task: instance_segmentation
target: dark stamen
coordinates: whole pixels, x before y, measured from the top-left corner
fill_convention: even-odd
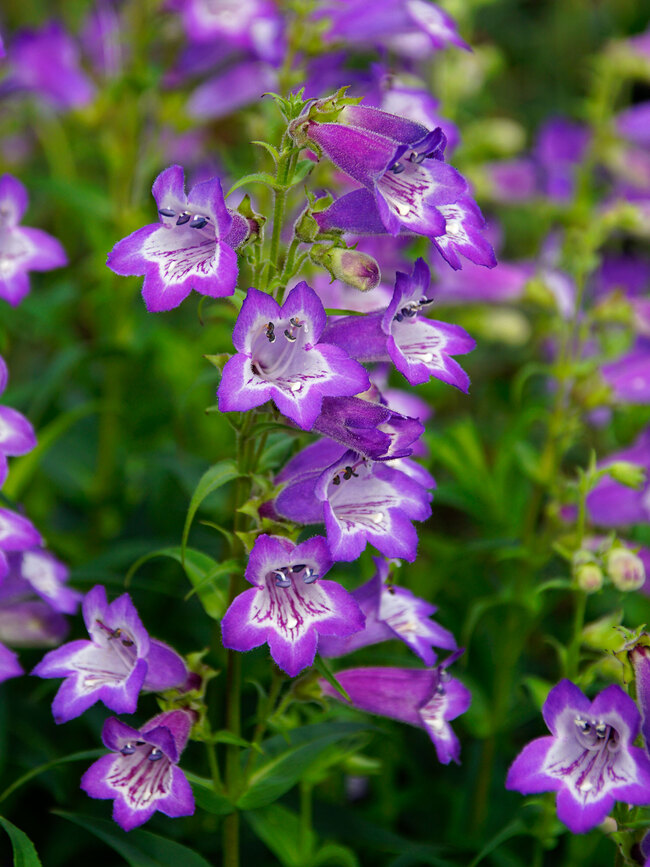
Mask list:
[[[200,215],[195,215],[190,222],[190,227],[197,229],[202,229],[208,222],[208,218]]]
[[[398,162],[388,169],[393,173],[395,174],[399,174],[401,173],[405,170],[405,166]]]
[[[148,756],[149,761],[157,761],[163,758],[163,754],[161,750],[157,747],[153,747],[151,751]]]
[[[274,324],[271,322],[269,322],[266,327],[266,331],[265,331],[267,339],[272,343],[275,342],[276,337],[274,331]]]
[[[343,479],[348,480],[353,476],[358,478],[358,474],[355,471],[351,466],[346,466],[344,469]]]
[[[295,573],[299,573],[304,569],[306,568],[306,564],[297,564],[299,565],[294,565],[291,570]]]
[[[306,567],[304,576],[303,580],[305,584],[310,584],[316,581],[319,576],[316,571],[309,567]]]
[[[171,209],[167,208],[160,208],[159,210],[159,214],[164,217],[168,217],[170,218],[175,216],[175,211]]]
[[[188,222],[191,218],[191,214],[188,212],[183,212],[178,218],[176,222],[176,225],[182,225]]]
[[[341,482],[339,475],[335,475],[332,481],[333,484],[338,486]]]
[[[303,323],[297,318],[299,317],[292,317],[290,320],[290,324],[294,326],[295,327],[299,328],[303,326]]]
[[[296,336],[290,333],[288,329],[284,329],[284,336],[291,342],[295,342],[297,338],[296,337]]]

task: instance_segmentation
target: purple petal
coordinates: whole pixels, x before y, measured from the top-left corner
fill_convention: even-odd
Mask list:
[[[143,689],[154,692],[159,692],[182,685],[187,677],[187,668],[183,659],[173,648],[155,639],[150,639],[150,648],[147,657],[147,675],[143,684]]]
[[[4,551],[19,551],[43,545],[43,541],[39,533],[30,521],[18,514],[0,507],[0,548]]]
[[[10,456],[16,456],[26,454],[36,446],[36,438],[34,430],[31,424],[22,414],[11,408],[0,406],[0,452]]]
[[[65,266],[69,262],[66,253],[60,242],[49,234],[37,228],[21,227],[19,231],[33,250],[24,260],[24,266],[27,270],[40,271],[46,271]]]
[[[12,227],[18,225],[23,217],[28,205],[28,195],[25,186],[16,178],[9,174],[5,174],[0,177],[0,205],[2,208],[2,222],[5,227]]]
[[[562,785],[562,781],[558,778],[550,776],[543,770],[549,749],[554,744],[554,737],[544,737],[535,740],[526,745],[510,767],[505,784],[506,789],[518,791],[524,794],[536,794],[541,792],[558,790]]]

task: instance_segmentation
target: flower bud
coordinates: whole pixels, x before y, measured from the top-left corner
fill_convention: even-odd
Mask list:
[[[587,593],[592,593],[596,592],[602,588],[604,577],[601,568],[595,563],[586,563],[577,567],[575,571],[575,580],[578,587]]]
[[[375,259],[367,254],[356,250],[345,249],[336,247],[328,249],[319,245],[312,249],[311,254],[312,260],[326,268],[333,277],[348,285],[365,292],[373,289],[379,284],[381,277],[379,266]]]
[[[643,562],[637,555],[622,547],[615,547],[607,554],[605,560],[607,572],[612,582],[616,588],[624,592],[636,590],[643,586],[645,582],[645,570]]]
[[[645,472],[644,468],[636,464],[625,461],[618,461],[606,467],[608,474],[617,482],[631,488],[638,489],[644,484],[645,478]]]

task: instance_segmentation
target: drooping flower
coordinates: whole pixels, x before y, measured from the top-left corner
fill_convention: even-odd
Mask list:
[[[348,694],[352,705],[364,711],[398,720],[425,730],[433,742],[439,761],[446,765],[452,761],[459,763],[460,743],[449,723],[467,710],[471,703],[471,693],[461,682],[449,676],[445,668],[458,657],[455,653],[441,665],[433,669],[426,670],[380,667],[352,669],[336,672],[336,679]],[[325,694],[340,701],[345,701],[339,692],[321,679],[320,684]]]
[[[456,642],[452,634],[430,618],[438,609],[425,600],[417,597],[408,589],[387,583],[390,567],[384,558],[373,557],[376,567],[376,573],[370,580],[351,593],[366,617],[365,629],[346,637],[323,637],[319,644],[319,653],[326,657],[339,657],[362,647],[393,639],[400,639],[429,666],[434,665],[436,658],[433,646],[456,651]]]
[[[262,535],[255,541],[244,576],[255,587],[242,593],[233,601],[222,621],[222,640],[225,647],[239,651],[246,651],[267,643],[274,661],[292,677],[313,663],[320,635],[348,635],[363,628],[364,617],[353,597],[339,583],[321,578],[333,564],[326,543],[322,537],[313,537],[298,545],[283,537]]]
[[[23,551],[43,544],[42,537],[31,522],[21,515],[8,509],[0,508],[0,583],[6,576],[9,569],[7,554],[11,552]]]
[[[474,340],[459,326],[429,319],[420,314],[432,304],[429,291],[430,271],[423,259],[418,259],[410,276],[398,271],[392,301],[383,313],[367,314],[359,323],[359,317],[341,317],[329,324],[325,332],[326,339],[342,347],[349,355],[361,361],[380,361],[390,359],[412,385],[421,384],[433,376],[466,392],[469,387],[469,377],[451,356],[470,352],[475,346]]]
[[[248,230],[246,220],[226,207],[220,182],[218,178],[195,185],[187,196],[184,190],[184,172],[181,166],[175,165],[164,170],[155,180],[152,190],[160,218],[160,222],[147,225],[118,242],[108,256],[107,265],[120,276],[144,276],[142,294],[148,311],[166,311],[178,306],[193,289],[212,298],[233,295],[237,278],[237,257],[234,250],[246,237]]]
[[[643,750],[632,745],[639,732],[641,719],[637,707],[629,696],[617,685],[610,685],[591,702],[574,683],[565,679],[551,690],[541,711],[552,736],[539,738],[528,744],[515,760],[508,773],[505,787],[526,794],[557,791],[557,816],[574,833],[586,832],[603,821],[617,801],[639,805],[650,804],[650,761]]]
[[[396,557],[414,561],[417,549],[417,534],[412,524],[413,520],[425,520],[431,513],[430,502],[432,498],[426,487],[434,481],[425,473],[415,478],[406,458],[390,462],[374,462],[326,438],[309,446],[292,459],[277,477],[278,482],[287,483],[272,505],[278,514],[300,524],[324,523],[327,531],[327,541],[332,557],[336,560],[352,561],[358,558],[369,542],[387,557]]]
[[[27,207],[28,201],[27,191],[22,183],[8,173],[0,177],[0,297],[16,307],[29,291],[30,287],[28,271],[45,271],[61,267],[67,263],[67,257],[60,243],[54,238],[42,230],[19,225]]]
[[[251,288],[243,304],[233,332],[233,343],[238,352],[225,365],[218,393],[220,411],[246,411],[272,399],[280,411],[303,429],[310,429],[321,410],[322,401],[324,396],[352,396],[369,388],[368,374],[359,363],[349,358],[340,347],[318,342],[326,325],[326,316],[322,303],[314,291],[303,281],[291,290],[281,308],[271,296]]]
[[[17,456],[26,454],[36,446],[36,437],[31,423],[20,413],[10,407],[0,405],[0,488],[4,482],[8,471],[7,456]],[[4,392],[8,379],[8,371],[4,359],[0,355],[0,395]]]
[[[66,110],[83,107],[92,102],[95,94],[95,87],[90,79],[81,68],[78,47],[73,39],[58,22],[53,21],[39,30],[24,30],[16,35],[11,44],[11,72],[8,84],[31,92],[44,99],[57,109]]]
[[[148,635],[128,594],[124,594],[108,604],[104,587],[97,585],[85,596],[82,607],[84,619],[91,640],[72,641],[47,654],[31,673],[44,678],[65,678],[54,699],[52,707],[55,722],[61,723],[77,717],[99,700],[116,712],[134,713],[141,690],[159,691],[183,684],[188,673],[182,659],[172,648]]]
[[[460,267],[459,253],[475,263],[492,267],[496,261],[491,247],[479,233],[485,223],[478,207],[469,196],[467,181],[452,167],[443,161],[447,138],[439,127],[431,131],[420,124],[371,107],[347,104],[340,112],[336,123],[322,123],[302,117],[293,122],[292,133],[300,144],[312,142],[342,170],[363,186],[336,200],[328,209],[313,215],[323,232],[338,230],[362,235],[388,233],[395,235],[402,231],[424,235],[433,240],[452,267]]]
[[[80,783],[82,789],[92,798],[114,800],[113,818],[126,832],[143,824],[158,810],[171,818],[192,815],[195,807],[192,789],[178,763],[188,738],[194,718],[194,713],[186,708],[162,713],[151,719],[138,730],[114,717],[107,719],[102,730],[102,742],[113,753],[102,757],[85,772]]]

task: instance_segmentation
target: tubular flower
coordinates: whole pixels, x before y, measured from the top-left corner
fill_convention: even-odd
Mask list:
[[[61,267],[67,263],[67,257],[60,243],[54,238],[40,229],[20,226],[20,222],[27,208],[28,200],[27,191],[23,184],[11,175],[7,174],[0,177],[0,297],[13,306],[17,306],[28,293],[30,288],[28,271],[45,271]]]
[[[182,167],[175,165],[163,171],[155,180],[152,190],[160,218],[160,222],[147,225],[118,242],[108,256],[107,264],[116,273],[123,276],[144,276],[142,294],[148,311],[166,311],[178,306],[193,289],[210,297],[232,296],[236,285],[238,269],[234,248],[244,241],[248,231],[246,219],[226,208],[220,181],[216,178],[195,185],[187,196],[184,190],[184,173]]]
[[[36,446],[36,437],[31,423],[20,413],[10,407],[0,406],[0,487],[4,483],[8,470],[6,456],[17,456],[26,454]],[[8,379],[8,371],[4,359],[0,355],[0,395],[4,392]]]
[[[313,537],[297,546],[284,537],[262,535],[257,540],[251,552],[245,575],[254,588],[243,592],[233,602],[222,620],[222,639],[225,647],[239,651],[246,651],[267,643],[274,661],[291,677],[313,664],[319,635],[348,635],[363,628],[364,616],[352,597],[339,583],[321,578],[333,564],[323,537]]]
[[[104,724],[102,735],[103,744],[113,752],[101,758],[86,771],[81,780],[81,787],[91,798],[114,799],[113,818],[126,832],[143,824],[158,810],[171,818],[192,815],[195,807],[193,793],[185,775],[177,765],[187,741],[194,718],[193,712],[185,709],[163,712],[137,730],[112,716]]]
[[[303,281],[292,289],[281,308],[272,297],[256,289],[249,290],[234,328],[233,342],[238,353],[225,364],[218,394],[220,411],[246,411],[272,399],[281,412],[303,429],[310,429],[321,411],[324,396],[351,396],[366,390],[370,385],[367,372],[358,362],[350,359],[340,347],[318,342],[326,325],[326,315],[322,303],[314,291]]]
[[[0,583],[5,578],[9,570],[7,554],[11,552],[23,551],[37,546],[41,546],[43,542],[42,537],[30,521],[17,513],[0,507]]]
[[[641,719],[634,701],[617,685],[610,685],[591,702],[574,683],[565,679],[551,690],[541,712],[552,736],[540,738],[528,744],[515,760],[507,775],[506,788],[529,794],[556,790],[558,818],[574,833],[586,832],[603,821],[617,801],[638,805],[650,804],[650,761],[643,750],[632,745],[639,732]]]
[[[84,620],[91,639],[72,641],[48,653],[31,673],[44,678],[65,677],[51,707],[56,723],[66,722],[80,715],[100,699],[106,706],[117,712],[134,713],[141,690],[159,691],[183,684],[187,675],[186,665],[174,650],[163,643],[149,637],[128,594],[124,594],[108,604],[104,587],[98,585],[87,594],[82,605]]]
[[[374,557],[376,572],[373,578],[351,593],[366,617],[365,629],[346,637],[324,637],[319,644],[320,655],[327,657],[339,657],[362,647],[397,638],[401,640],[429,666],[435,664],[436,656],[433,646],[456,651],[456,642],[452,634],[431,619],[437,608],[425,600],[417,597],[408,589],[388,584],[389,566],[384,558]]]
[[[426,318],[422,314],[432,303],[429,290],[430,282],[430,271],[423,259],[417,259],[411,276],[397,271],[395,287],[391,301],[383,313],[367,314],[359,323],[359,317],[342,317],[329,324],[325,332],[326,339],[339,346],[359,361],[374,361],[391,360],[412,386],[423,383],[432,376],[467,392],[469,387],[469,377],[451,356],[471,352],[476,342],[459,326]]]

